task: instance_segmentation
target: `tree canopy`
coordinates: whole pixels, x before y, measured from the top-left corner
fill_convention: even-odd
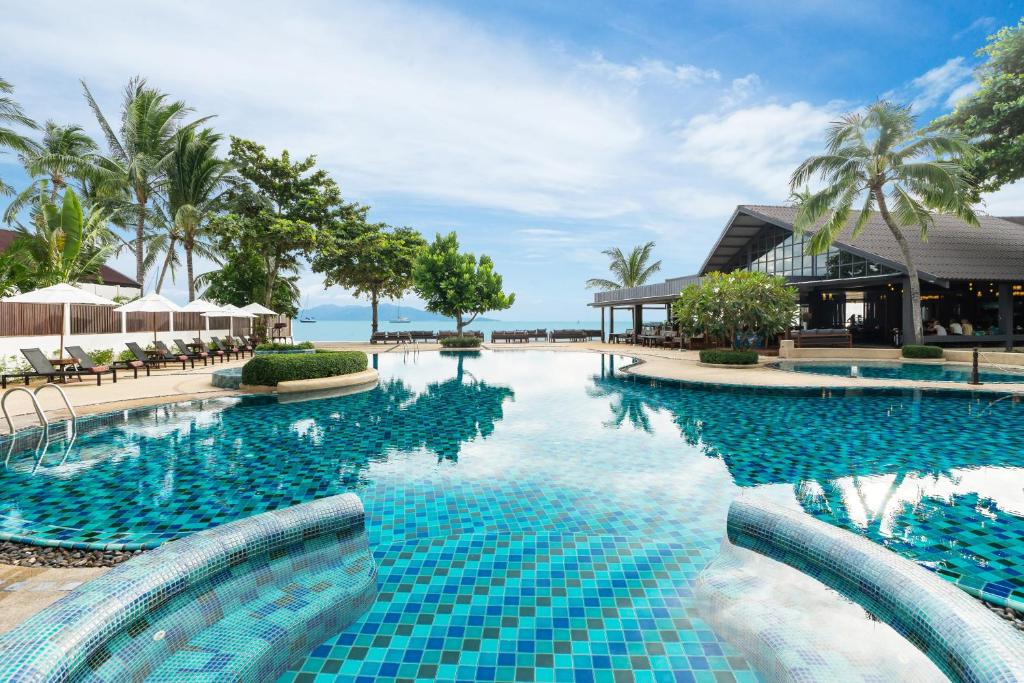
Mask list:
[[[514,304],[515,294],[505,294],[502,290],[502,277],[493,270],[493,262],[488,255],[480,255],[479,260],[471,253],[461,251],[456,234],[451,232],[444,236],[437,234],[434,241],[419,255],[413,270],[414,291],[425,301],[427,310],[454,318],[459,335],[479,315],[489,311],[508,309]]]
[[[621,249],[616,247],[607,249],[602,252],[610,258],[609,269],[616,279],[596,278],[589,279],[586,284],[587,288],[599,288],[605,290],[609,290],[639,286],[645,284],[653,274],[660,270],[662,261],[649,262],[655,243],[651,241],[643,245],[634,246],[627,256]]]
[[[956,131],[972,139],[978,145],[978,154],[968,160],[967,170],[976,179],[975,200],[980,193],[993,191],[1008,183],[1024,178],[1024,18],[1016,26],[1004,28],[991,37],[987,45],[978,50],[978,54],[987,60],[978,67],[976,74],[980,87],[974,94],[960,101],[953,112],[939,119],[933,124],[935,128]]]
[[[704,334],[710,339],[724,339],[734,348],[748,348],[757,340],[767,342],[790,327],[796,317],[798,297],[796,288],[787,285],[784,277],[753,271],[736,271],[728,273],[711,272],[698,284],[688,285],[673,304],[674,315],[682,332],[690,336]]]
[[[392,228],[382,223],[372,224],[361,223],[355,230],[342,233],[324,231],[319,237],[316,253],[310,262],[314,271],[325,274],[325,287],[336,285],[351,289],[356,296],[368,296],[372,304],[372,332],[378,331],[378,305],[381,297],[400,298],[413,286],[413,268],[419,254],[427,244],[419,232],[407,227]]]

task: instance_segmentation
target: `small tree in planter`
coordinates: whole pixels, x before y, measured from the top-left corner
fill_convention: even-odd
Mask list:
[[[489,311],[504,310],[513,306],[515,294],[505,294],[502,290],[502,276],[493,271],[493,263],[489,256],[482,255],[477,259],[473,254],[460,252],[456,234],[452,232],[444,236],[438,234],[433,242],[420,253],[413,268],[413,290],[425,301],[427,310],[447,316],[455,319],[458,336],[462,338],[464,327],[468,325],[479,315]]]
[[[797,312],[797,290],[787,284],[783,277],[748,271],[736,271],[729,273],[711,272],[698,284],[688,286],[672,306],[682,333],[689,335],[705,334],[708,339],[726,339],[733,349],[747,349],[758,339],[769,340],[788,329],[793,322]]]

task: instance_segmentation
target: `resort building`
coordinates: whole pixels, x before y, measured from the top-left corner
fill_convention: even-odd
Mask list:
[[[912,317],[908,298],[902,294],[909,286],[905,264],[894,236],[879,215],[873,215],[855,240],[847,229],[826,253],[812,256],[805,251],[812,232],[794,235],[795,207],[742,205],[735,210],[697,274],[669,279],[662,283],[596,293],[591,306],[600,308],[604,330],[606,315],[613,330],[616,310],[631,316],[636,330],[642,326],[644,310],[656,309],[670,315],[670,306],[681,290],[712,271],[755,270],[785,276],[800,292],[800,326],[804,329],[848,329],[856,345],[899,345]],[[954,217],[937,214],[925,242],[909,234],[909,244],[918,268],[922,294],[922,318],[925,322],[927,343],[1005,345],[1024,342],[1024,218],[979,217],[980,227],[973,227]],[[939,334],[930,334],[934,322]]]
[[[141,295],[141,285],[132,278],[104,264],[100,269],[98,280],[78,282],[78,286],[99,296],[110,299],[118,297],[129,299],[135,299]],[[0,252],[6,251],[14,240],[18,233],[10,230],[0,229]]]

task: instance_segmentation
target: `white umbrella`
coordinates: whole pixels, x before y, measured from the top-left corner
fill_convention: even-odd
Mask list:
[[[258,303],[252,303],[240,309],[251,313],[261,315],[278,315],[276,312]]]
[[[189,312],[203,314],[209,312],[222,310],[220,306],[212,302],[200,298],[192,301],[185,305],[181,310],[183,312]],[[201,340],[201,329],[198,330],[199,337]]]
[[[3,302],[18,303],[109,305],[114,306],[115,302],[67,283],[62,283],[5,298]],[[58,358],[63,355],[64,330],[66,319],[66,310],[62,305],[62,316],[60,340],[60,346],[58,350]]]
[[[116,310],[122,312],[170,313],[179,312],[182,310],[180,306],[160,294],[155,293],[151,293],[120,306]],[[154,342],[157,338],[157,334],[156,325],[154,319]]]

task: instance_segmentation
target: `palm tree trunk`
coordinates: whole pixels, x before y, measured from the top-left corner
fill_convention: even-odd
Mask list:
[[[911,305],[911,319],[912,329],[903,331],[904,344],[920,344],[923,327],[921,316],[921,303],[920,283],[917,270],[910,250],[908,241],[894,221],[888,209],[883,193],[879,187],[872,190],[879,207],[880,214],[894,236],[905,262],[909,281],[909,294]]]
[[[195,283],[193,261],[193,249],[186,245],[185,251],[186,257],[187,278],[188,282],[188,294],[190,303],[195,299]]]
[[[147,200],[143,194],[136,192],[136,198],[138,205],[138,213],[135,230],[136,281],[141,285],[140,294],[144,292],[145,286],[144,282],[145,274],[144,252],[145,230],[145,207]]]
[[[373,334],[377,333],[379,324],[378,313],[378,305],[379,299],[377,291],[371,291],[371,301],[372,315],[371,330]]]
[[[160,293],[167,273],[174,254],[175,240],[172,238],[169,243],[164,262],[161,268],[160,276],[159,276],[155,291],[158,295]]]

